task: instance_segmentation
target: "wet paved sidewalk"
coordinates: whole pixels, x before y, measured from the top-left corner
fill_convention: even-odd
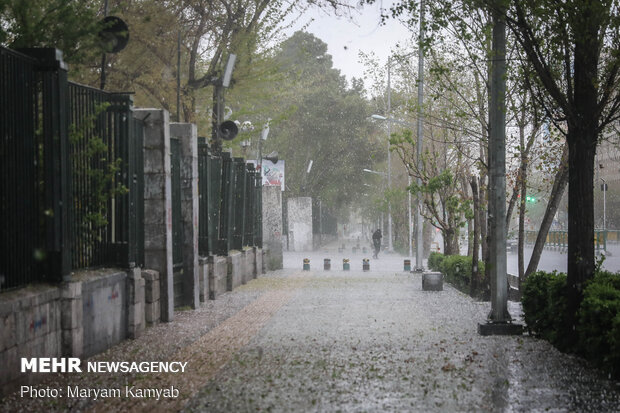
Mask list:
[[[351,272],[318,270],[306,274],[307,280],[294,297],[263,328],[260,332],[186,407],[185,411],[399,411],[594,411],[620,411],[620,386],[602,378],[579,360],[558,352],[545,342],[528,337],[482,337],[477,334],[477,323],[485,319],[489,303],[477,303],[448,285],[443,292],[425,292],[421,290],[421,276],[391,271]],[[518,312],[518,306],[512,304],[512,313]]]
[[[188,360],[188,373],[148,375],[65,375],[56,377],[46,385],[59,386],[79,383],[112,388],[127,384],[142,388],[175,386],[180,391],[179,397],[162,400],[126,398],[33,400],[14,398],[0,405],[0,411],[50,411],[152,411],[231,412],[282,411],[336,412],[431,411],[443,412],[518,411],[593,412],[620,411],[620,384],[606,379],[579,359],[560,353],[544,341],[528,337],[482,337],[477,334],[477,323],[485,320],[490,304],[477,302],[445,284],[443,292],[423,292],[419,275],[402,272],[402,259],[386,256],[371,261],[371,272],[362,272],[352,261],[351,272],[342,271],[341,263],[332,259],[332,271],[322,271],[322,254],[312,256],[312,271],[301,271],[300,254],[289,254],[284,263],[298,267],[270,273],[208,303],[198,310],[179,313],[175,321],[150,328],[142,338],[124,343],[92,359],[135,361]],[[511,315],[519,316],[519,304],[511,303]]]

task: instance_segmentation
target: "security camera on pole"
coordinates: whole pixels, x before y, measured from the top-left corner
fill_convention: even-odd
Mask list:
[[[224,105],[223,88],[229,88],[236,59],[236,54],[229,54],[223,76],[215,81],[215,95],[213,113],[212,144],[213,153],[220,153],[222,149],[222,140],[230,140],[234,139],[238,132],[238,127],[233,121],[229,120],[223,121],[224,117],[223,113]]]

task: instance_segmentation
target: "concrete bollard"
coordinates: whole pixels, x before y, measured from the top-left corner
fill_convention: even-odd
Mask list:
[[[330,270],[331,268],[331,260],[329,258],[325,258],[327,259],[324,259],[324,270]]]
[[[350,269],[350,264],[349,259],[345,259],[347,258],[343,259],[343,270],[345,271],[349,271]]]
[[[443,274],[439,272],[424,272],[422,278],[422,289],[425,291],[443,291]]]
[[[370,269],[369,260],[368,258],[364,258],[363,261],[363,271],[369,271]]]
[[[404,261],[404,271],[411,271],[411,260],[407,259],[405,260]]]
[[[310,269],[310,260],[308,258],[304,258],[303,263],[303,270],[305,271],[309,271]]]

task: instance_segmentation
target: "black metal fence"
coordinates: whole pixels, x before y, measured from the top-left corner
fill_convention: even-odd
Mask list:
[[[40,87],[40,76],[36,69],[36,60],[11,50],[0,48],[0,223],[0,289],[11,288],[38,280],[39,267],[43,260],[43,249],[46,235],[40,224],[45,218],[38,213],[44,202],[42,194],[44,182],[40,181],[43,168],[43,154],[39,148],[42,143],[39,128],[39,110],[38,91]]]
[[[313,199],[312,204],[312,220],[313,234],[337,235],[337,226],[338,220],[331,212],[331,211],[322,204],[321,200]]]
[[[143,138],[141,122],[133,118],[132,108],[133,102],[130,95],[109,93],[86,86],[68,82],[69,120],[70,163],[72,196],[71,222],[73,246],[72,251],[72,269],[104,265],[143,265],[143,238],[143,194],[143,163],[142,154]]]
[[[106,92],[67,81],[67,72],[60,53],[54,49],[32,49],[19,52],[0,47],[0,292],[35,282],[59,282],[73,270],[104,265],[130,267],[144,264],[144,171],[142,122],[133,117],[132,95]],[[199,255],[227,255],[230,250],[251,246],[262,246],[262,187],[258,172],[241,158],[233,158],[226,152],[217,157],[210,153],[205,139],[199,139]],[[175,266],[182,266],[181,182],[178,143],[173,139],[171,145],[174,166],[172,172],[174,260]]]
[[[231,158],[230,153],[222,153],[220,157],[211,154],[205,138],[200,138],[198,149],[199,183],[199,254],[203,256],[212,255],[227,255],[230,250],[240,250],[244,247],[255,246],[262,247],[262,183],[253,165],[247,164],[243,158]]]
[[[29,49],[18,52],[4,48],[0,48],[0,199],[0,291],[36,282],[56,282],[69,275],[71,270],[98,265],[140,265],[143,261],[143,192],[142,125],[132,116],[132,101],[129,95],[108,93],[67,81],[67,71],[60,52],[54,49]]]

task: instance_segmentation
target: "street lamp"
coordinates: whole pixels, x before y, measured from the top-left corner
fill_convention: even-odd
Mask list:
[[[422,204],[420,193],[418,191],[417,196],[416,219],[416,260],[415,271],[423,271],[423,235],[422,228],[423,222],[420,209]],[[411,192],[408,190],[408,209],[409,231],[409,256],[413,256],[412,247],[412,234],[411,197]],[[398,124],[409,127],[414,126],[407,122],[400,120],[375,114],[370,117],[376,120],[387,121],[389,126],[390,123]],[[418,169],[422,168],[420,163],[422,140],[422,135],[420,123],[418,123],[417,157],[416,162]],[[411,186],[411,177],[408,173],[408,185]],[[417,181],[419,187],[421,183],[421,180],[418,176]]]
[[[383,118],[383,120],[388,119],[391,112],[391,57],[388,57],[387,68],[387,112],[388,118],[383,117],[379,115],[372,115],[372,117],[376,119]],[[387,163],[388,161],[387,173],[388,189],[391,189],[391,159],[390,142],[389,142],[391,135],[390,123],[388,121],[387,136],[388,134],[387,147]],[[392,225],[391,204],[392,203],[388,202],[388,250],[393,252],[392,235]]]

